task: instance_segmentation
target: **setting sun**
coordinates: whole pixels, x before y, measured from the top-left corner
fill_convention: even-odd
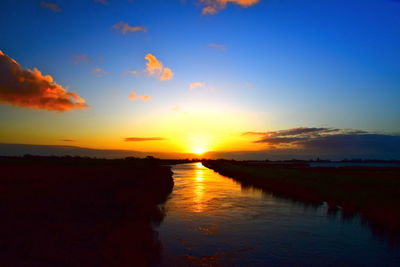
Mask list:
[[[207,151],[203,148],[200,147],[195,149],[194,148],[193,153],[200,155],[206,152]]]

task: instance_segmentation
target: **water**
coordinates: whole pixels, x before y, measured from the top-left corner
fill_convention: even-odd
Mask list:
[[[159,229],[160,239],[164,247],[162,265],[169,266],[287,266],[400,266],[400,250],[389,246],[382,240],[375,237],[369,231],[357,218],[344,223],[338,216],[327,216],[325,205],[318,208],[306,207],[255,189],[245,189],[231,179],[220,175],[198,163],[192,163],[173,166],[175,186],[172,194],[166,205],[167,215]]]

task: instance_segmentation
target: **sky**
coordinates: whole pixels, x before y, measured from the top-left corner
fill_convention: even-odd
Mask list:
[[[0,143],[11,144],[74,146],[95,149],[129,150],[145,152],[212,154],[233,157],[239,153],[253,153],[251,157],[264,158],[274,154],[286,156],[323,156],[393,158],[400,159],[400,2],[392,0],[227,0],[25,0],[4,0],[0,13]]]

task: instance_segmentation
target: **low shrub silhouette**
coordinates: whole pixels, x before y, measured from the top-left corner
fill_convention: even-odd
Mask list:
[[[0,158],[0,237],[0,261],[2,266],[149,266],[158,256],[162,247],[152,226],[161,222],[164,215],[158,204],[165,202],[173,187],[172,173],[169,167],[155,164],[153,159],[106,160],[75,157],[42,157],[26,156],[22,158]]]

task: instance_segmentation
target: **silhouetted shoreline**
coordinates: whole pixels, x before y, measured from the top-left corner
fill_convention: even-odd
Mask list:
[[[399,243],[400,237],[400,215],[399,211],[400,201],[400,167],[309,167],[307,162],[278,163],[274,164],[259,162],[254,162],[219,160],[203,160],[202,163],[207,167],[221,174],[232,178],[238,181],[244,186],[255,186],[282,197],[314,205],[319,205],[326,201],[329,208],[328,212],[334,214],[340,209],[343,217],[351,217],[356,214],[360,214],[363,221],[368,224],[374,233],[386,238],[391,242]]]
[[[159,257],[161,246],[153,226],[163,221],[164,213],[159,204],[165,202],[173,187],[172,173],[169,166],[161,166],[159,160],[150,157],[145,159],[130,158],[119,160],[109,160],[74,157],[44,157],[27,156],[23,157],[0,157],[1,176],[0,181],[0,236],[0,256],[2,265],[7,266],[147,266]]]

